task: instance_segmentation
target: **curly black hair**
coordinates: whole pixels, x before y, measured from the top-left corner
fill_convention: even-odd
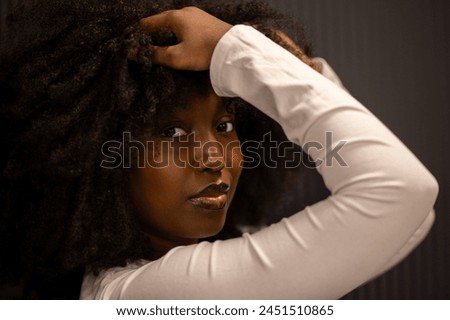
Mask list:
[[[176,71],[152,64],[150,44],[167,45],[177,42],[175,36],[166,30],[149,36],[133,27],[139,19],[170,9],[196,6],[231,24],[248,23],[275,40],[280,40],[274,30],[283,30],[290,34],[308,56],[311,52],[302,28],[260,1],[155,0],[44,0],[28,2],[15,9],[9,16],[0,50],[0,122],[2,155],[1,159],[0,278],[4,280],[23,279],[33,291],[71,273],[81,274],[86,266],[97,270],[122,265],[140,258],[153,259],[158,258],[141,233],[128,197],[128,170],[108,170],[99,166],[103,158],[101,147],[106,140],[121,140],[123,132],[130,131],[137,138],[143,131],[154,128],[160,111],[173,109],[191,93],[202,94],[210,89],[208,73]],[[299,170],[284,171],[259,168],[267,172],[255,170],[244,171],[226,225],[268,222],[270,211],[294,211],[299,208],[287,208],[290,202],[283,198],[290,187],[283,178],[296,174]],[[282,130],[275,122],[241,100],[234,99],[240,119],[247,124],[238,128],[239,138],[257,140],[270,130],[278,140],[285,140]],[[260,185],[268,185],[267,198],[273,199],[273,206],[261,202],[261,189],[255,198],[253,187],[256,179]],[[130,61],[127,56],[131,49],[138,49],[137,61]],[[235,235],[231,228],[225,228],[221,238]],[[67,297],[63,292],[46,295],[50,297]],[[280,196],[273,194],[278,189]]]

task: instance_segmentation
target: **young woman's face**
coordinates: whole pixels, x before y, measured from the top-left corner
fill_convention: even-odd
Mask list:
[[[234,126],[234,112],[225,106],[221,98],[213,93],[206,97],[190,99],[188,107],[176,111],[160,121],[160,131],[159,136],[145,139],[145,168],[142,162],[143,155],[139,155],[140,168],[134,169],[130,175],[131,197],[143,224],[144,230],[149,236],[155,249],[167,250],[174,246],[195,243],[198,239],[215,235],[222,229],[230,203],[233,197],[242,168],[242,156],[239,142]]]

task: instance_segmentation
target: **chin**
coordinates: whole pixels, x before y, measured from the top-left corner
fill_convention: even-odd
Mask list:
[[[222,222],[218,224],[213,226],[208,226],[208,228],[203,230],[197,234],[195,238],[202,239],[213,237],[219,234],[222,230],[224,226],[224,222]]]
[[[199,239],[204,239],[213,237],[217,235],[222,231],[223,227],[223,225],[219,228],[211,229],[206,231],[206,230],[200,234],[199,234],[195,237]]]

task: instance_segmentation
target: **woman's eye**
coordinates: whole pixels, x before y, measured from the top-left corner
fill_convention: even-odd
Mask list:
[[[162,131],[162,134],[164,137],[173,138],[179,137],[187,135],[187,132],[181,128],[177,127],[170,127],[172,128],[168,128]]]
[[[219,132],[226,132],[224,133],[232,132],[234,130],[234,126],[233,122],[229,121],[221,123],[217,126],[218,133]]]

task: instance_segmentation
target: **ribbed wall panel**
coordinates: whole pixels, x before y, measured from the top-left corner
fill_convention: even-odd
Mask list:
[[[450,178],[449,161],[450,131],[447,127],[450,119],[449,105],[450,95],[449,77],[450,73],[450,27],[446,19],[450,14],[449,2],[445,0],[398,0],[394,1],[382,0],[363,1],[359,0],[267,0],[281,10],[294,16],[308,26],[308,32],[316,50],[316,55],[325,57],[341,77],[347,88],[390,127],[430,169],[440,182],[440,195],[436,206],[437,220],[431,233],[423,244],[405,261],[385,275],[347,295],[351,299],[450,299],[450,235],[449,194]],[[18,0],[0,0],[0,38],[3,34],[4,19],[8,9]]]
[[[305,24],[316,54],[327,59],[341,77],[345,85],[353,95],[361,101],[390,127],[426,165],[440,182],[440,195],[436,206],[437,220],[429,236],[410,257],[385,275],[349,294],[346,298],[357,299],[450,299],[450,240],[449,189],[450,183],[449,160],[450,132],[448,125],[450,118],[449,106],[450,96],[450,24],[446,20],[450,14],[449,2],[444,0],[398,0],[394,1],[382,0],[363,1],[359,0],[266,0],[271,4]]]

